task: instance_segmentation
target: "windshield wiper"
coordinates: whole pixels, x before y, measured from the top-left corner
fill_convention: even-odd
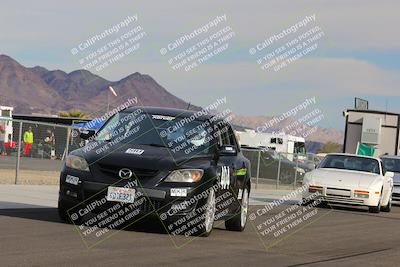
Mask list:
[[[162,144],[151,143],[149,144],[141,144],[139,145],[144,145],[156,147],[161,147],[168,148],[166,145]]]

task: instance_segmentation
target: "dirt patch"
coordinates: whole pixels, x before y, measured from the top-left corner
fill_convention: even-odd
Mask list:
[[[18,184],[39,185],[59,185],[59,180],[60,172],[56,171],[46,171],[24,170],[20,170],[19,175]],[[0,169],[0,184],[14,184],[16,175],[15,170],[11,169]]]

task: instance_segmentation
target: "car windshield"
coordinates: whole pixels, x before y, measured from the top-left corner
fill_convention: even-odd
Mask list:
[[[400,158],[382,158],[383,163],[386,170],[387,171],[395,172],[396,173],[400,173]]]
[[[306,154],[305,145],[305,143],[301,142],[294,142],[294,154]]]
[[[102,128],[96,135],[95,141],[102,141],[111,143],[112,145],[120,143],[125,144],[145,145],[168,148],[172,153],[199,154],[208,154],[212,153],[212,146],[213,140],[212,127],[208,121],[190,120],[190,118],[174,117],[157,114],[148,114],[139,109],[132,112],[121,112],[114,115]]]
[[[380,174],[379,162],[375,159],[346,155],[327,155],[323,160],[319,166],[319,168],[330,168],[339,169],[352,170],[371,173]]]

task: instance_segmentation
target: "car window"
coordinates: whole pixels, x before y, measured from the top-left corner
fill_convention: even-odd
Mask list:
[[[378,160],[372,158],[368,158],[346,155],[327,155],[324,159],[319,166],[319,168],[330,168],[339,169],[352,170],[372,173],[381,174],[380,166]]]
[[[388,171],[399,173],[400,173],[400,159],[392,158],[382,158],[383,164],[385,169]]]
[[[229,129],[228,125],[227,125],[223,123],[220,123],[218,124],[219,128],[221,134],[220,135],[222,139],[222,145],[232,145],[231,142],[229,134]]]
[[[230,125],[228,125],[228,129],[229,127],[228,133],[231,145],[237,147],[235,148],[239,150],[239,148],[236,137],[235,133]]]

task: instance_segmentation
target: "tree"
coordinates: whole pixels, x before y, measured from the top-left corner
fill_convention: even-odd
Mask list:
[[[320,149],[318,149],[317,153],[333,153],[342,152],[343,146],[340,144],[331,142],[327,142],[329,143],[325,143]]]
[[[63,117],[76,118],[88,119],[90,118],[89,115],[86,114],[81,112],[80,110],[74,109],[66,112],[62,111],[61,110],[58,114],[59,117]]]

